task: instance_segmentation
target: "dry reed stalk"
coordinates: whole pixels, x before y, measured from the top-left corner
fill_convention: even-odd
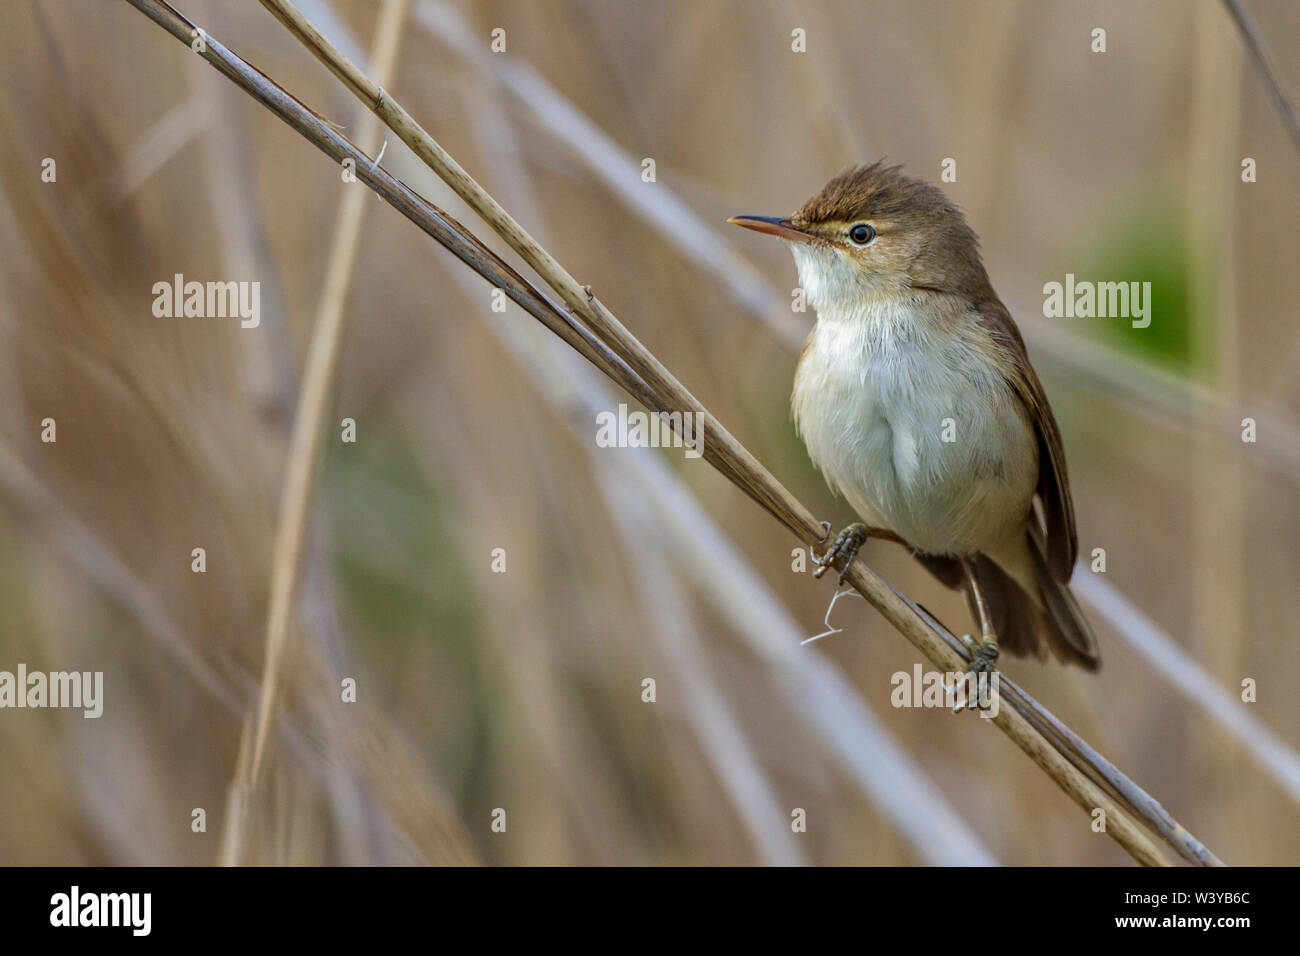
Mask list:
[[[688,579],[769,671],[778,694],[797,721],[820,740],[828,756],[924,862],[943,866],[997,865],[997,861],[930,778],[879,720],[836,668],[819,655],[803,653],[798,644],[803,635],[794,617],[753,568],[751,557],[735,547],[679,475],[650,448],[627,449],[628,454],[608,457],[588,441],[590,422],[617,401],[592,370],[541,329],[514,314],[503,316],[483,314],[498,341],[587,452],[588,466],[601,487],[613,486],[640,504],[642,523],[654,529],[639,539],[648,556],[662,555],[670,571]],[[546,225],[519,150],[514,125],[500,100],[504,89],[484,97],[481,84],[474,84],[475,130],[482,160],[507,191],[503,202],[533,224],[534,234],[545,244]],[[728,783],[739,813],[743,773],[735,761],[744,754],[718,749],[714,764]],[[467,271],[449,266],[447,273],[471,303],[479,300],[478,283]],[[673,653],[704,661],[703,634],[691,626],[690,641],[674,645]],[[704,747],[713,729],[700,719],[692,723]],[[660,623],[653,627],[667,640],[675,637]],[[714,700],[726,707],[721,690],[710,689]],[[771,829],[764,829],[755,842],[770,841]],[[612,522],[621,516],[607,507]]]
[[[807,544],[818,544],[826,536],[823,526],[740,446],[587,289],[576,282],[395,103],[311,27],[291,5],[265,0],[309,47],[509,243],[563,297],[570,308],[561,311],[455,221],[379,168],[365,168],[364,155],[301,103],[209,36],[204,58],[334,160],[353,157],[361,180],[443,245],[655,411],[698,411],[713,437],[704,456]],[[1085,811],[1104,810],[1109,835],[1143,865],[1169,865],[1165,857],[1102,787],[1079,771],[1017,708],[1003,708],[992,722],[1009,735]],[[848,570],[847,580],[942,672],[963,671],[969,662],[952,635],[930,623],[882,578],[858,560]],[[187,46],[197,28],[162,0],[127,0]],[[1185,831],[1171,834],[1156,820],[1146,820],[1186,857],[1205,865],[1219,862]]]
[[[771,671],[789,707],[806,728],[819,737],[843,771],[926,863],[945,866],[996,865],[995,859],[927,775],[860,698],[838,669],[818,655],[800,653],[799,640],[804,636],[788,609],[778,600],[753,568],[749,557],[733,545],[680,476],[649,448],[628,449],[628,456],[603,456],[588,446],[589,466],[602,485],[610,482],[635,489],[635,497],[656,513],[658,535],[642,538],[642,547],[672,548],[672,556],[754,654]],[[576,440],[581,440],[597,412],[611,407],[613,399],[597,378],[536,326],[507,324],[502,317],[487,312],[485,318],[537,390],[567,422]],[[451,278],[471,297],[471,275],[448,268]]]
[[[1237,187],[1222,171],[1237,165],[1244,69],[1232,32],[1223,28],[1221,12],[1212,5],[1202,5],[1193,19],[1194,40],[1189,54],[1198,67],[1191,85],[1188,129],[1186,206],[1188,210],[1190,374],[1226,407],[1243,406],[1241,347],[1237,303],[1238,288]],[[1196,442],[1190,464],[1192,506],[1190,567],[1192,575],[1191,637],[1197,660],[1219,681],[1230,682],[1241,673],[1247,637],[1249,527],[1246,465],[1239,456],[1223,456],[1205,442]],[[1230,731],[1216,724],[1210,733],[1195,739],[1192,759],[1203,763],[1231,749]],[[1205,782],[1217,801],[1229,799],[1236,780],[1220,777]],[[1235,838],[1244,836],[1236,820]]]
[[[1081,579],[1077,588],[1080,595],[1092,605],[1105,611],[1109,620],[1122,630],[1123,637],[1137,654],[1181,692],[1188,702],[1204,713],[1233,738],[1278,785],[1293,802],[1300,803],[1300,758],[1282,738],[1241,705],[1240,697],[1226,689],[1203,667],[1192,658],[1138,607],[1101,576],[1090,575]]]
[[[692,263],[729,291],[788,348],[799,351],[807,331],[794,329],[791,323],[775,321],[765,303],[782,298],[761,275],[756,281],[767,291],[743,290],[732,287],[737,275],[749,283],[757,273],[751,265],[664,184],[654,191],[627,188],[620,171],[635,167],[637,162],[532,67],[514,56],[506,61],[489,53],[478,54],[464,45],[473,37],[455,9],[434,0],[421,0],[411,18],[456,55],[503,85],[556,140],[631,209],[660,231],[667,241],[680,245],[681,235],[709,237],[711,247],[694,238],[689,247]],[[1021,329],[1033,353],[1042,353],[1057,366],[1053,371],[1076,386],[1121,404],[1126,410],[1194,437],[1212,437],[1219,451],[1245,455],[1238,433],[1239,410],[1212,391],[1110,347],[1044,322],[1025,320]],[[1264,463],[1276,477],[1293,483],[1300,474],[1300,431],[1281,410],[1251,406],[1261,432],[1278,436],[1276,441],[1249,446],[1251,455]],[[851,156],[870,155],[855,148]]]
[[[700,415],[717,456],[715,463],[727,474],[735,476],[742,489],[790,527],[802,527],[817,542],[825,535],[818,521],[794,500],[659,361],[651,355],[594,294],[589,286],[580,284],[426,132],[409,113],[317,31],[294,5],[278,0],[263,0],[263,4],[420,158],[444,180],[562,298],[569,309],[645,382],[652,394],[668,402],[668,408],[653,404],[655,411],[690,412]]]
[[[255,723],[244,722],[236,773],[231,783],[220,858],[223,865],[235,865],[240,862],[248,818],[248,803],[260,780],[267,741],[273,724],[280,665],[287,645],[289,628],[302,573],[304,538],[320,450],[326,407],[332,388],[346,317],[345,307],[358,249],[367,193],[356,188],[345,192],[340,208],[292,426],[274,545],[262,676]],[[371,58],[375,73],[386,80],[394,70],[403,24],[410,6],[408,0],[387,0],[380,13]],[[364,152],[374,152],[379,135],[378,126],[368,114],[363,120],[359,136]]]
[[[663,464],[650,449],[636,449],[633,468],[624,456],[604,456],[586,442],[588,468],[604,494],[608,519],[617,530],[630,563],[637,563],[638,573],[632,577],[636,597],[648,611],[662,607],[663,614],[646,613],[647,629],[665,650],[663,656],[682,688],[682,711],[760,859],[768,865],[803,865],[807,862],[786,822],[771,778],[712,672],[703,650],[702,625],[691,612],[687,576],[663,532],[664,513],[645,506],[648,497],[640,481],[643,469]],[[487,313],[488,326],[536,391],[582,443],[587,423],[598,409],[612,407],[612,394],[587,367],[544,331],[516,314]],[[547,229],[517,148],[516,131],[498,96],[483,97],[481,83],[463,87],[475,118],[474,131],[483,161],[495,164],[496,179],[510,191],[503,199],[533,224],[534,233],[545,243]],[[477,280],[463,269],[452,267],[445,270],[471,308],[482,296]]]
[[[1271,58],[1265,49],[1257,26],[1242,4],[1241,0],[1223,0],[1225,6],[1241,34],[1248,55],[1260,78],[1294,145],[1300,151],[1300,113],[1277,79],[1278,72]]]
[[[80,568],[105,597],[139,622],[142,635],[181,673],[190,676],[198,690],[220,709],[239,720],[249,688],[236,686],[214,669],[194,650],[193,642],[143,581],[118,555],[111,546],[87,527],[35,477],[6,443],[0,441],[0,491],[19,506],[36,535],[54,544],[70,563]],[[291,721],[276,720],[276,732],[281,741],[314,778],[327,785],[335,768],[323,758],[314,744]],[[462,841],[449,839],[436,846],[443,855],[462,862],[475,862]],[[405,826],[414,833],[417,820],[399,815],[400,801],[388,800],[385,807],[394,828]],[[227,798],[227,812],[243,812],[245,793],[232,783]],[[417,824],[426,830],[446,819],[446,813],[422,814]],[[392,727],[369,735],[377,740],[392,736]],[[391,766],[391,757],[386,757],[387,762],[367,761],[369,767]],[[218,860],[229,859],[225,845],[227,826]],[[245,756],[238,757],[237,767],[246,762]]]
[[[305,529],[319,454],[326,407],[332,388],[346,316],[345,308],[358,249],[367,193],[360,189],[348,189],[343,195],[297,404],[289,448],[273,555],[270,602],[265,643],[265,656],[248,783],[254,789],[259,780],[274,709],[279,667],[285,647],[300,576]],[[408,0],[388,0],[380,11],[372,58],[377,75],[386,81],[394,69],[402,28],[409,7]],[[380,132],[373,120],[367,116],[359,135],[363,152],[374,152]]]
[[[642,375],[651,388],[668,397],[670,408],[705,414],[706,430],[717,436],[719,427],[704,408],[626,329],[585,286],[580,284],[511,217],[410,115],[318,32],[289,0],[261,0],[268,9],[362,101],[368,103],[387,125],[514,249],[619,356]],[[810,545],[821,541],[825,530],[725,430],[712,441],[721,443],[738,484]],[[917,616],[913,604],[901,599],[913,614],[894,617],[885,608],[902,596],[859,562],[851,571],[849,581],[934,663],[949,672],[963,669],[965,657],[954,640],[948,644]],[[1094,782],[1069,779],[1074,767],[1058,752],[1054,761],[1051,747],[1039,747],[1031,724],[1017,725],[1016,716],[1002,726],[1042,768],[1063,774],[1058,783],[1077,800],[1084,799]],[[1181,846],[1180,853],[1201,863],[1207,857],[1203,847]],[[1163,836],[1178,835],[1166,829]],[[770,507],[774,498],[780,507]]]
[[[1248,447],[1275,476],[1293,483],[1300,472],[1300,431],[1279,412],[1251,405],[1261,430],[1278,439],[1256,446],[1244,446],[1238,435],[1239,404],[1211,390],[1088,339],[1040,322],[1025,322],[1026,339],[1059,365],[1055,373],[1069,378],[1074,385],[1116,402],[1129,412],[1201,440],[1210,439],[1219,453],[1230,450],[1236,458]],[[452,53],[509,92],[563,146],[618,197],[674,244],[680,235],[710,234],[717,249],[727,244],[665,185],[654,191],[627,189],[622,171],[636,166],[635,160],[527,63],[516,58],[504,60],[474,49],[472,31],[456,11],[438,0],[420,0],[413,17]],[[1075,579],[1094,596],[1093,609],[1146,660],[1169,660],[1172,665],[1155,671],[1193,704],[1220,720],[1226,711],[1204,707],[1205,685],[1191,676],[1200,673],[1200,665],[1111,588],[1088,577]],[[1222,726],[1294,798],[1300,757],[1269,731],[1253,720],[1223,720]],[[1182,828],[1151,798],[1112,768],[1102,782],[1132,805],[1147,807],[1175,840],[1183,840]],[[691,244],[692,264],[727,285],[729,255],[694,255],[699,243]],[[1108,763],[1080,741],[1079,747],[1061,739],[1065,752],[1077,751],[1084,759],[1075,764],[1085,771]],[[792,344],[785,325],[771,325],[783,344]],[[1148,635],[1173,656],[1153,654]],[[1196,859],[1207,859],[1203,848],[1185,844]],[[744,303],[777,296],[773,289],[768,296],[750,296]],[[755,317],[770,323],[770,318],[750,307]],[[1256,730],[1268,736],[1267,745],[1253,735]],[[802,346],[802,333],[792,347]],[[1039,732],[1053,732],[1046,723]],[[1032,706],[1025,713],[1035,719]]]

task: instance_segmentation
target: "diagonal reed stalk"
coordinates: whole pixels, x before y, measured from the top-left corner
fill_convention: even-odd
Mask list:
[[[342,200],[301,386],[290,440],[274,552],[262,690],[250,767],[252,780],[260,775],[273,705],[277,671],[287,637],[300,570],[305,529],[327,402],[331,393],[346,318],[346,304],[360,239],[366,193],[349,189]],[[373,62],[381,78],[392,74],[409,0],[388,0],[382,8],[376,33]],[[379,133],[373,122],[363,123],[359,137],[362,151],[374,152]]]
[[[505,91],[598,181],[686,256],[691,264],[723,287],[783,344],[797,353],[807,333],[801,325],[773,320],[771,304],[780,294],[741,257],[727,251],[727,243],[664,182],[655,191],[635,188],[624,173],[638,162],[538,72],[519,57],[501,58],[478,48],[468,23],[442,0],[419,0],[411,15],[443,48]],[[1277,478],[1293,483],[1300,475],[1300,430],[1282,414],[1251,405],[1260,430],[1278,438],[1259,446],[1243,446],[1238,433],[1239,405],[1210,389],[1057,327],[1027,321],[1022,328],[1027,341],[1055,364],[1054,374],[1123,407],[1127,412],[1186,435],[1213,439],[1216,450],[1241,456],[1245,447]],[[1075,586],[1116,635],[1154,666],[1154,671],[1193,706],[1209,714],[1294,801],[1300,802],[1300,756],[1273,732],[1231,702],[1230,693],[1209,683],[1200,665],[1111,586],[1089,572],[1075,578]]]
[[[587,468],[599,487],[615,486],[638,503],[639,519],[654,530],[638,539],[635,551],[667,553],[670,573],[679,575],[731,629],[767,671],[777,693],[794,718],[791,733],[812,733],[832,762],[922,861],[937,866],[994,866],[998,862],[922,768],[883,725],[838,668],[820,655],[805,653],[798,645],[804,633],[789,610],[769,589],[747,555],[734,545],[699,501],[686,482],[653,448],[630,448],[615,456],[606,455],[589,442],[591,422],[617,400],[596,373],[542,328],[513,310],[505,314],[481,312],[487,326],[533,389],[587,451]],[[545,222],[517,144],[513,120],[504,115],[498,92],[484,98],[481,86],[474,86],[475,133],[483,158],[506,188],[509,207],[526,212],[535,236],[545,243]],[[445,263],[446,276],[460,289],[467,304],[482,303],[478,278],[454,261]],[[700,657],[706,635],[702,631],[675,651]],[[737,765],[714,754],[714,762],[723,781],[731,784]],[[774,840],[772,827],[764,825],[752,835],[759,850]],[[698,738],[705,747],[714,730],[692,716]],[[741,819],[748,811],[738,803],[746,787],[729,787]],[[651,624],[665,641],[668,629]],[[720,692],[714,695],[723,707],[729,706]],[[335,38],[346,50],[347,34]]]
[[[245,724],[239,767],[232,790],[223,848],[223,862],[230,865],[238,861],[247,794],[260,776],[273,715],[280,668],[302,572],[304,540],[328,398],[333,392],[334,377],[345,324],[347,299],[359,244],[367,193],[356,189],[346,191],[342,199],[292,426],[274,545],[263,671],[255,725]],[[386,0],[379,17],[372,60],[378,76],[386,79],[393,72],[409,0]],[[363,151],[374,152],[380,134],[373,117],[367,116],[358,136]]]
[[[652,448],[632,448],[617,456],[604,455],[589,440],[591,422],[617,400],[593,370],[542,329],[516,313],[482,312],[489,328],[537,394],[567,426],[575,441],[587,449],[587,469],[601,488],[617,487],[620,500],[638,501],[636,517],[648,530],[631,550],[666,557],[670,575],[679,576],[724,621],[767,671],[777,693],[794,718],[791,733],[812,732],[826,754],[921,859],[932,865],[989,866],[998,862],[933,782],[881,723],[836,666],[799,648],[802,630],[787,607],[776,597],[753,566],[751,557],[733,545],[681,476]],[[482,159],[509,192],[500,199],[533,225],[532,233],[545,245],[545,222],[518,142],[514,119],[506,115],[500,85],[487,94],[477,82],[465,92],[473,98],[475,140]],[[701,744],[713,747],[713,760],[743,820],[754,815],[740,803],[748,798],[735,757],[718,751],[712,722],[692,710],[693,724]],[[470,304],[482,301],[477,277],[452,262],[445,269]],[[692,639],[677,643],[672,653],[699,659],[707,669],[706,632],[694,628]],[[760,850],[775,840],[772,828],[761,823],[753,838]],[[738,729],[731,751],[740,751],[752,728]],[[677,639],[666,627],[652,626],[664,641]],[[720,688],[713,695],[720,707],[730,707]],[[349,37],[345,31],[334,38],[345,51]],[[766,773],[750,759],[751,772]],[[619,516],[607,509],[611,522]]]
[[[406,143],[485,219],[563,299],[568,308],[555,305],[453,219],[389,175],[309,109],[210,36],[203,55],[207,61],[335,161],[353,158],[359,179],[460,259],[653,411],[701,413],[706,429],[705,458],[806,544],[818,544],[826,537],[823,526],[758,463],[586,288],[560,267],[403,109],[311,27],[292,5],[274,0],[262,2]],[[1135,784],[1104,761],[1056,719],[1004,677],[1004,706],[993,721],[1085,811],[1104,810],[1107,834],[1143,865],[1168,865],[1169,861],[1128,814],[1141,818],[1191,862],[1211,866],[1220,862]],[[859,560],[848,569],[848,581],[940,671],[963,671],[969,662],[958,640]],[[187,46],[198,28],[163,0],[126,0]]]
[[[1223,0],[1223,4],[1239,31],[1247,53],[1294,146],[1300,151],[1300,115],[1294,103],[1282,87],[1278,77],[1278,70],[1273,60],[1266,50],[1258,27],[1241,0]]]

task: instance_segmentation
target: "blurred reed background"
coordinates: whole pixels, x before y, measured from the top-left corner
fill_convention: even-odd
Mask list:
[[[1300,272],[1296,266],[1300,160],[1218,2],[561,2],[412,0],[389,90],[796,494],[838,527],[852,517],[809,465],[787,413],[798,343],[813,317],[788,308],[796,273],[785,249],[722,225],[732,213],[787,214],[844,166],[885,157],[932,181],[951,156],[958,180],[945,185],[980,234],[992,280],[1022,327],[1065,434],[1084,557],[1105,548],[1106,575],[1075,574],[1104,651],[1098,677],[1013,659],[1004,669],[1158,799],[1228,864],[1291,864],[1300,859],[1297,590],[1300,573]],[[972,715],[890,707],[891,676],[920,659],[862,600],[838,601],[830,621],[843,631],[816,643],[833,587],[791,570],[794,541],[711,469],[679,452],[595,448],[595,411],[622,400],[518,312],[492,313],[489,289],[380,201],[368,197],[265,787],[253,797],[238,861],[260,863],[746,864],[1123,863],[1129,859],[1011,744]],[[209,864],[222,860],[232,793],[261,678],[273,540],[297,390],[345,187],[335,166],[121,0],[35,0],[0,4],[0,329],[0,670],[104,670],[104,717],[57,710],[0,710],[0,863]],[[354,137],[358,103],[256,3],[175,0],[178,9]],[[1043,318],[1042,284],[1078,279],[1153,282],[1153,322]],[[177,273],[199,280],[260,280],[262,320],[154,318],[152,285]],[[972,629],[964,605],[896,547],[872,542],[865,559],[957,631]],[[359,63],[366,63],[381,3],[313,0],[300,7]],[[1300,7],[1285,0],[1251,0],[1285,89],[1300,90]],[[384,166],[486,238],[488,231],[388,133]],[[1132,639],[1145,635],[1138,611],[1182,652],[1157,662]],[[338,681],[351,676],[359,702],[341,703]],[[357,443],[339,441],[343,417],[356,419]],[[191,572],[192,548],[207,549],[207,573]],[[1256,160],[1258,182],[1240,182],[1242,158]],[[1240,441],[1244,417],[1258,421],[1258,442]],[[57,444],[40,442],[45,417],[57,420]],[[1239,701],[1245,678],[1258,681],[1258,702]],[[791,833],[792,809],[807,811],[807,833]],[[41,182],[43,158],[57,160],[57,183]],[[506,53],[490,53],[492,29],[505,29]],[[1107,30],[1107,52],[1090,51],[1095,27]],[[806,30],[807,53],[791,52],[793,29]],[[656,679],[657,702],[642,702],[642,679]]]

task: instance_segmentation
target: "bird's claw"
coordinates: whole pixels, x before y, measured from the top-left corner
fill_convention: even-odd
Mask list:
[[[953,713],[957,713],[964,709],[979,709],[981,704],[979,689],[981,674],[992,674],[996,672],[996,663],[999,656],[998,642],[989,634],[977,643],[971,634],[961,635],[961,640],[971,654],[971,662],[960,681],[969,687],[966,699],[953,707]]]
[[[971,635],[963,635],[962,640],[972,655],[971,665],[967,669],[967,673],[986,673],[996,670],[996,665],[999,655],[999,649],[997,641],[987,634],[978,644]]]
[[[829,567],[835,567],[841,570],[838,584],[844,585],[849,567],[857,556],[858,552],[869,536],[867,526],[858,521],[843,528],[822,557],[814,557],[813,562],[816,566],[812,576],[819,579]]]

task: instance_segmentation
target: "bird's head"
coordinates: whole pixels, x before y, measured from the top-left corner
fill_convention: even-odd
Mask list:
[[[899,167],[878,163],[849,170],[835,178],[789,218],[744,215],[731,218],[728,222],[789,241],[806,297],[819,312],[848,310],[883,296],[895,296],[916,288],[977,297],[989,284],[979,256],[977,238],[958,209],[937,186],[902,174]]]

